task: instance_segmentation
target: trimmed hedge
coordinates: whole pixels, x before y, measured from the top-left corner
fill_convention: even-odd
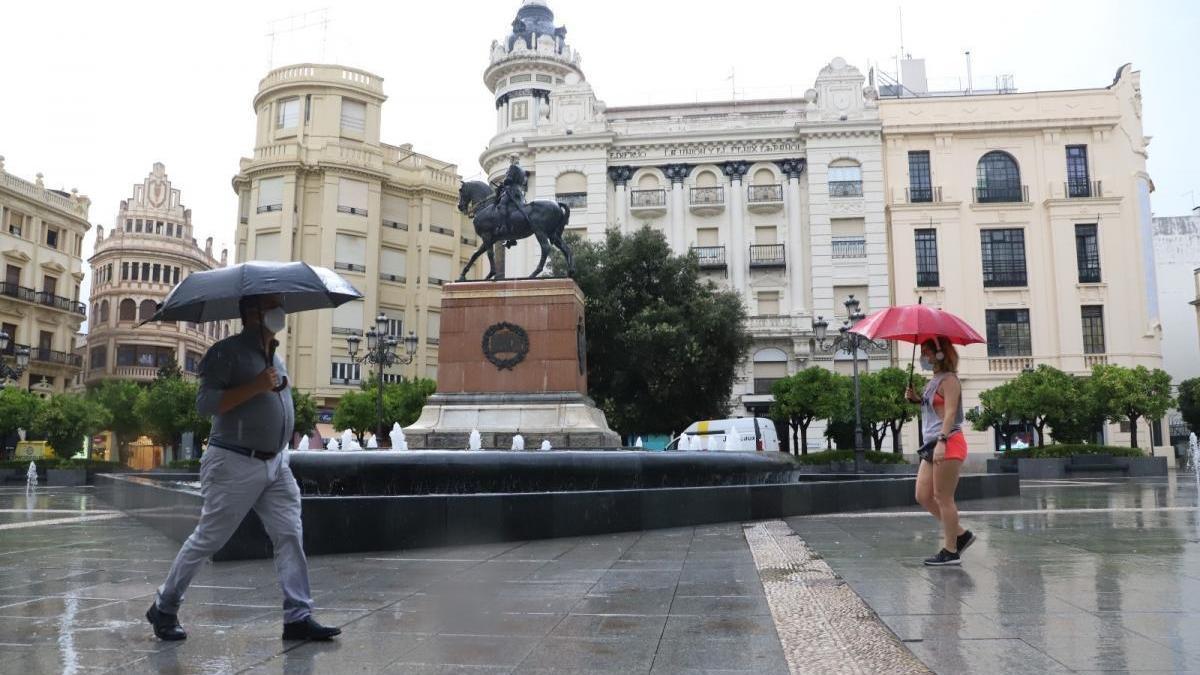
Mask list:
[[[46,469],[85,469],[95,471],[115,471],[122,470],[123,466],[117,462],[83,459],[67,459],[54,458],[50,459],[22,460],[6,460],[0,461],[0,470],[26,469],[32,460],[39,470]]]
[[[1013,458],[1063,458],[1078,455],[1110,455],[1114,457],[1144,457],[1149,456],[1139,449],[1123,446],[1113,446],[1090,444],[1054,444],[1043,448],[1033,447],[1025,449],[1011,450],[998,454],[998,457]]]
[[[854,450],[830,450],[792,457],[798,463],[808,465],[827,464],[835,462],[853,462],[855,458]],[[909,464],[900,454],[869,451],[865,453],[866,461],[876,464]]]

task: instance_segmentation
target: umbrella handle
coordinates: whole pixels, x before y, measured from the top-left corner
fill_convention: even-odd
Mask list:
[[[287,376],[283,376],[281,383],[278,387],[273,388],[272,392],[280,392],[288,387],[288,380]]]
[[[917,347],[917,345],[914,341],[913,346],[912,358],[910,361],[910,365],[908,371],[908,388],[912,387],[913,378],[915,361],[915,354]]]
[[[268,367],[273,367],[275,351],[279,344],[279,340],[272,339],[269,344],[268,363]],[[277,393],[282,391],[288,387],[288,379],[286,375],[282,377],[280,385],[279,385],[271,390]]]

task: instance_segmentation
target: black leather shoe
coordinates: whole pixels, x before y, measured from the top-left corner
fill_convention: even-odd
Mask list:
[[[282,636],[282,640],[294,640],[327,641],[342,633],[340,628],[323,626],[310,616],[298,622],[285,623]]]
[[[164,613],[158,609],[156,601],[145,614],[146,618],[152,625],[156,636],[160,639],[166,641],[177,641],[187,639],[187,634],[178,622],[177,615]]]

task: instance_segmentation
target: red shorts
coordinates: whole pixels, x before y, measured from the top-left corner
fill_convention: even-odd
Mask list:
[[[949,436],[946,442],[945,459],[950,460],[965,461],[968,451],[968,446],[965,438],[965,434],[960,431]]]

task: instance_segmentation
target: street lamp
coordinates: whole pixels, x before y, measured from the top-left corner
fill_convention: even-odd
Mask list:
[[[389,366],[397,364],[406,365],[412,362],[418,346],[418,339],[413,331],[409,331],[408,335],[402,338],[388,334],[389,318],[381,312],[375,319],[375,327],[367,330],[367,350],[361,357],[357,356],[361,340],[357,335],[347,336],[347,344],[350,357],[354,363],[375,363],[378,376],[376,416],[377,416],[376,436],[377,440],[383,437],[383,370]],[[397,354],[397,348],[401,340],[404,344],[404,354]]]
[[[5,358],[0,358],[0,388],[4,382],[9,379],[18,380],[28,365],[30,356],[29,348],[25,346],[17,346],[14,351],[15,359],[15,366],[10,366]],[[10,346],[11,337],[5,331],[0,331],[0,353],[7,353]]]
[[[860,351],[885,350],[889,347],[885,342],[876,342],[849,330],[866,316],[860,310],[860,302],[851,294],[844,303],[848,317],[838,329],[838,336],[828,341],[828,323],[819,315],[812,325],[813,333],[819,349],[830,352],[844,351],[853,358],[854,407],[855,413],[854,428],[855,450],[855,473],[862,473],[864,467],[865,453],[862,436],[860,394],[858,366],[858,355]]]

